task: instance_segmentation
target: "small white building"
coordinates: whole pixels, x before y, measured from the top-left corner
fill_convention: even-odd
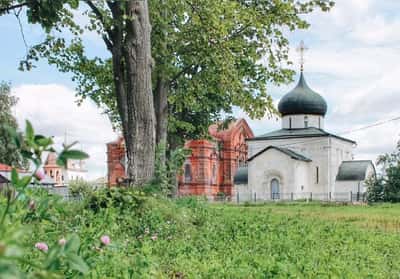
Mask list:
[[[370,176],[375,174],[375,169],[372,161],[361,161],[353,160],[353,151],[357,144],[352,140],[332,134],[324,130],[324,118],[327,111],[327,105],[322,96],[310,89],[305,80],[302,71],[297,85],[281,99],[278,108],[282,118],[282,128],[247,140],[248,146],[248,165],[238,169],[234,179],[236,192],[243,196],[256,195],[258,199],[276,199],[303,198],[311,196],[315,199],[326,199],[328,195],[345,195],[349,193],[362,193],[366,191],[364,182]]]
[[[68,183],[69,181],[78,180],[87,180],[87,171],[84,160],[68,160],[67,163],[67,169],[63,170],[66,178],[66,182]]]
[[[48,176],[55,181],[55,186],[59,187],[63,186],[67,186],[71,181],[80,180],[87,180],[87,171],[85,167],[85,160],[67,160],[67,168],[63,168],[57,164],[57,154],[54,152],[50,152],[48,155],[43,168],[46,176]]]

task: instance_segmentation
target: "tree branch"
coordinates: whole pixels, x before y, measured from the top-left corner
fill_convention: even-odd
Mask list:
[[[179,77],[188,72],[188,70],[189,70],[194,66],[196,65],[191,64],[185,67],[179,72],[171,79],[170,79],[169,83],[172,84],[176,82]]]
[[[12,6],[0,8],[0,14],[7,13],[15,9],[21,8],[28,5],[28,3],[26,2],[18,4]]]
[[[103,14],[93,2],[94,1],[89,0],[85,0],[85,3],[90,7],[93,12],[97,17],[102,24],[104,29],[110,38],[111,36],[112,38],[112,30],[106,27],[106,23],[105,18]],[[111,52],[112,50],[113,45],[109,38],[105,35],[102,36],[102,37],[107,47]]]

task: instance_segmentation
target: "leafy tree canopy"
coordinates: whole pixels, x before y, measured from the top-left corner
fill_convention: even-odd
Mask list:
[[[18,125],[16,120],[12,112],[13,107],[17,104],[18,99],[10,94],[10,84],[3,82],[0,85],[0,163],[15,166],[21,168],[27,167],[27,161],[23,159],[22,155],[15,142],[12,135],[9,131],[10,128],[16,130],[18,129]]]
[[[185,0],[151,0],[149,5],[152,28],[153,90],[157,90],[157,84],[163,80],[168,92],[168,129],[173,138],[180,139],[200,137],[206,135],[209,124],[232,112],[232,107],[237,106],[254,118],[260,118],[266,114],[270,116],[276,113],[271,97],[268,93],[267,84],[282,84],[291,80],[293,73],[288,67],[290,63],[288,57],[289,43],[285,34],[289,31],[307,28],[309,25],[301,15],[313,12],[317,8],[327,12],[333,5],[333,1],[321,0],[296,1],[290,0],[232,1]],[[32,48],[27,57],[21,64],[21,68],[28,69],[32,66],[32,62],[41,57],[47,58],[50,64],[55,64],[61,71],[73,73],[73,78],[77,85],[77,92],[82,99],[90,98],[103,108],[115,125],[119,125],[120,117],[117,110],[113,81],[111,58],[107,59],[88,56],[80,35],[84,29],[97,32],[110,48],[110,32],[117,23],[113,18],[108,3],[114,1],[81,1],[87,3],[78,10],[89,18],[89,24],[79,27],[71,14],[78,5],[78,1],[29,1],[28,16],[31,22],[41,23],[48,31],[52,28],[58,32],[49,32],[46,40]],[[3,1],[0,5],[0,11],[6,12],[6,8],[23,3],[22,1]],[[75,36],[69,42],[60,34],[69,28]]]
[[[397,145],[396,150],[391,153],[384,154],[380,156],[377,161],[377,165],[381,167],[382,171],[381,175],[377,176],[376,178],[372,177],[368,182],[368,197],[369,201],[400,202],[400,141]]]

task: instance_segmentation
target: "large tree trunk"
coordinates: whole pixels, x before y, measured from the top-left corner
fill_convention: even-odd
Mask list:
[[[148,4],[147,0],[127,1],[127,15],[132,20],[127,21],[126,29],[127,29],[125,44],[125,59],[127,70],[127,74],[126,79],[128,91],[127,105],[128,113],[128,127],[129,131],[126,136],[126,143],[128,162],[127,173],[133,184],[142,184],[147,182],[152,179],[154,174],[155,152],[155,120],[151,78],[152,65],[151,48],[151,28],[149,16]]]
[[[148,0],[128,0],[125,7],[128,19],[125,25],[116,26],[112,33],[113,46],[112,44],[113,61],[114,79],[117,97],[117,103],[122,122],[122,126],[125,142],[127,158],[127,174],[131,185],[142,185],[152,179],[154,174],[155,152],[155,119],[153,99],[151,79],[152,63],[150,38],[151,28],[149,17]],[[124,14],[120,7],[121,3],[117,2],[109,3],[114,18],[123,23]]]

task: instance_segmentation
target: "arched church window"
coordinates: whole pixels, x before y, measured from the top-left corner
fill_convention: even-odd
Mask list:
[[[321,117],[318,117],[318,128],[321,129]]]
[[[212,173],[212,184],[215,184],[216,182],[216,175],[217,177],[216,170],[216,166],[217,165],[213,164]]]
[[[320,183],[319,182],[319,168],[317,165],[316,170],[316,184]]]
[[[191,182],[192,181],[192,177],[191,168],[190,164],[186,164],[185,167],[184,173],[185,179],[186,184],[187,182]]]
[[[304,116],[304,127],[307,128],[308,128],[308,116]]]
[[[292,127],[292,119],[293,118],[289,117],[289,129],[293,128]]]
[[[274,201],[276,199],[280,199],[280,188],[279,181],[275,178],[271,180],[271,197]]]

